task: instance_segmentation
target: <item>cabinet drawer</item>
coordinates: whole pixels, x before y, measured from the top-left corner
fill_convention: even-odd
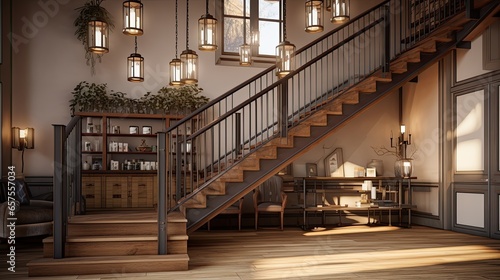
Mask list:
[[[154,185],[152,177],[132,177],[131,180],[130,190],[131,196],[130,207],[153,207],[153,185]]]
[[[87,209],[92,208],[102,208],[102,177],[82,177],[82,195],[85,199]]]
[[[128,195],[129,197],[128,188],[128,177],[107,177],[105,180],[106,205],[104,206],[107,208],[122,208],[128,206]]]

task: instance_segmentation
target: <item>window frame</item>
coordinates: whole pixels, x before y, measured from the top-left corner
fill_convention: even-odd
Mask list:
[[[215,17],[220,20],[217,28],[220,35],[219,38],[219,47],[216,51],[216,64],[234,66],[239,66],[239,54],[236,52],[228,52],[224,51],[225,46],[224,43],[224,22],[226,17],[224,13],[224,0],[217,3],[215,14]],[[250,7],[249,18],[244,15],[240,16],[230,16],[230,18],[250,19],[250,26],[251,30],[259,29],[259,25],[260,21],[278,22],[280,33],[283,23],[281,16],[277,19],[261,19],[259,13],[259,0],[244,0],[250,2]],[[257,54],[252,56],[253,64],[249,67],[268,67],[276,63],[276,55]],[[258,46],[252,46],[252,52],[255,54],[258,50]],[[281,2],[279,7],[282,8]]]

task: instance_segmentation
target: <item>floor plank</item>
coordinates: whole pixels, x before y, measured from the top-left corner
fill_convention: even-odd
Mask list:
[[[171,279],[220,279],[224,280],[261,279],[427,279],[500,279],[500,240],[417,226],[410,229],[404,228],[380,226],[346,226],[333,228],[317,232],[308,232],[295,228],[287,228],[283,231],[275,230],[209,231],[198,231],[190,235],[188,253],[190,258],[189,271],[122,274],[88,275],[29,279],[124,279],[128,280]],[[4,253],[1,258],[0,279],[27,279],[26,263],[31,259],[42,257],[41,239],[18,240],[16,273],[8,273]],[[1,244],[2,252],[5,252],[7,244]]]

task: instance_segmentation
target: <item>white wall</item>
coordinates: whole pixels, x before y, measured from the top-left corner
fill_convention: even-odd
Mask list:
[[[471,42],[471,49],[457,49],[456,53],[457,75],[456,80],[460,81],[480,75],[485,74],[491,72],[491,71],[483,69],[483,59],[482,55],[483,45],[483,39],[481,35]]]
[[[52,124],[66,124],[70,121],[69,102],[73,88],[82,81],[108,84],[109,89],[126,92],[131,97],[138,97],[148,91],[154,92],[168,84],[168,63],[175,56],[174,1],[154,0],[143,0],[145,8],[144,35],[138,38],[138,52],[145,58],[146,68],[145,82],[137,84],[126,82],[125,59],[134,51],[134,39],[121,33],[121,1],[106,1],[102,4],[114,16],[116,27],[110,35],[110,51],[96,67],[96,75],[92,76],[84,58],[84,48],[74,35],[75,28],[72,23],[77,16],[76,8],[83,5],[84,1],[54,0],[24,0],[13,2],[13,126],[35,128],[35,149],[26,151],[25,156],[25,174],[30,176],[53,175],[53,131]],[[214,52],[204,53],[197,50],[196,24],[199,17],[205,13],[205,0],[191,0],[190,5],[190,48],[197,51],[200,59],[199,84],[205,90],[204,94],[211,98],[215,98],[250,77],[260,72],[260,68],[247,68],[215,65]],[[288,1],[288,38],[299,48],[325,33],[313,34],[305,34],[303,19],[304,8],[303,1]],[[179,1],[179,53],[185,49],[185,31],[186,7],[184,1]],[[353,1],[350,6],[353,16],[382,1],[365,1],[357,3]],[[13,165],[21,166],[20,153],[13,151]],[[336,26],[326,21],[328,31]],[[214,1],[211,1],[211,13],[214,14]]]

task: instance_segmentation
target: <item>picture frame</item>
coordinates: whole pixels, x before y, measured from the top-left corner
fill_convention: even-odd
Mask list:
[[[287,175],[293,176],[293,166],[294,165],[290,164],[288,165],[284,168],[278,172],[278,175],[282,176]]]
[[[344,166],[342,148],[336,148],[333,152],[328,155],[324,160],[325,172],[325,176],[328,177],[344,177]]]
[[[152,126],[143,126],[142,129],[142,134],[152,134]]]
[[[376,177],[376,168],[374,167],[370,167],[366,168],[366,177]]]
[[[137,126],[129,126],[129,133],[132,134],[138,134],[139,132],[139,127]]]
[[[318,176],[317,169],[317,164],[313,163],[306,163],[306,177],[314,177]]]

